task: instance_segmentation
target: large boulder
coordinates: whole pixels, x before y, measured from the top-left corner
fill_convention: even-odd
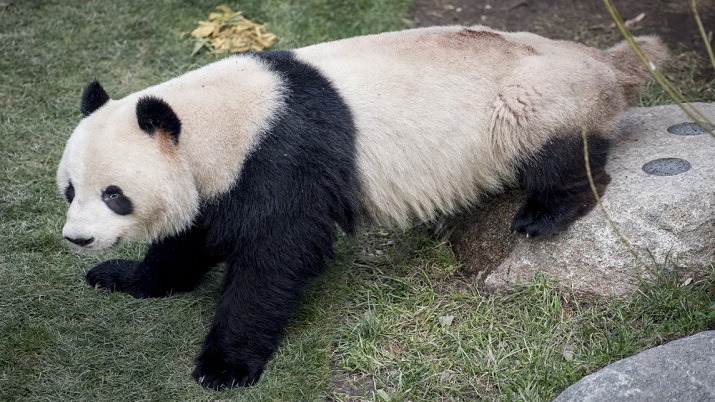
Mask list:
[[[715,401],[715,331],[706,331],[647,350],[636,355],[616,362],[580,380],[568,388],[553,401],[560,402],[643,401]]]
[[[678,271],[683,279],[706,277],[715,258],[715,139],[690,120],[676,105],[632,109],[625,113],[619,128],[620,135],[614,146],[606,168],[612,179],[602,199],[604,207],[623,238],[611,227],[602,210],[597,207],[570,227],[567,231],[545,239],[529,239],[508,232],[510,221],[524,195],[513,191],[485,202],[480,206],[450,219],[446,225],[447,239],[464,267],[488,291],[507,290],[514,282],[531,280],[537,273],[556,280],[563,286],[577,293],[621,297],[627,296],[637,289],[641,280],[653,277],[654,263],[661,264],[667,261]],[[698,109],[711,119],[715,121],[715,104],[694,104]],[[623,239],[627,240],[637,259],[624,244]]]

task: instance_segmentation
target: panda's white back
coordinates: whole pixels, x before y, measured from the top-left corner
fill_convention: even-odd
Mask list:
[[[436,27],[423,29],[373,35],[320,44],[296,50],[300,59],[315,66],[332,81],[354,113],[358,134],[358,163],[366,197],[367,209],[375,220],[385,223],[406,224],[412,218],[430,219],[437,212],[450,212],[457,206],[476,201],[483,194],[498,191],[515,180],[514,164],[536,151],[560,130],[572,129],[571,136],[584,125],[609,132],[624,104],[611,66],[598,60],[599,52],[574,43],[553,41],[532,34],[497,32],[485,27]],[[602,92],[610,93],[608,101],[599,97]]]

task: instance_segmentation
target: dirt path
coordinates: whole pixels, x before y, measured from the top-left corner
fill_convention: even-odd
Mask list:
[[[418,0],[411,16],[419,26],[459,24],[464,25],[482,24],[497,29],[513,31],[525,30],[556,39],[575,40],[590,45],[603,48],[619,42],[622,38],[601,0]],[[672,62],[668,70],[676,82],[693,87],[698,97],[715,100],[715,70],[707,63],[705,47],[698,32],[697,26],[685,0],[658,0],[622,1],[614,0],[615,4],[624,20],[635,19],[642,13],[642,20],[633,23],[631,30],[635,35],[656,34],[665,40],[672,52]],[[715,0],[700,0],[699,5],[700,15],[706,30],[710,31],[712,44],[715,27]]]
[[[583,41],[592,45],[607,44],[620,39],[620,35],[615,27],[611,27],[612,21],[602,1],[598,0],[512,0],[506,1],[490,0],[418,0],[413,15],[419,19],[419,25],[469,24],[482,24],[504,30],[526,30],[554,38]],[[644,18],[633,26],[633,32],[639,34],[658,34],[671,46],[683,45],[692,49],[704,49],[693,18],[684,0],[640,0],[615,2],[624,19],[632,19],[644,12]],[[699,9],[705,26],[711,30],[715,29],[715,2],[700,1]]]

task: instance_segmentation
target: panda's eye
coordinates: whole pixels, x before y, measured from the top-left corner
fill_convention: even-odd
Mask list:
[[[71,182],[71,180],[65,190],[64,194],[66,198],[67,202],[71,204],[75,196],[75,190]]]
[[[109,209],[119,215],[127,215],[133,213],[133,206],[131,200],[123,194],[122,190],[117,186],[111,185],[104,189],[102,195],[102,199]]]
[[[112,186],[108,186],[103,192],[104,195],[107,196],[114,198],[122,194],[122,190],[118,187],[113,185]]]

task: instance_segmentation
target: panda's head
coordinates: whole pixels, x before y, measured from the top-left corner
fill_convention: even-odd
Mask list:
[[[81,108],[84,118],[69,138],[57,171],[57,185],[69,204],[67,219],[62,231],[63,236],[73,244],[87,250],[103,250],[113,247],[123,240],[133,238],[150,242],[174,234],[188,227],[198,212],[199,195],[188,165],[182,156],[180,143],[181,121],[167,102],[158,97],[149,95],[132,95],[117,101],[111,100],[100,84],[95,81],[86,87],[82,96]]]

